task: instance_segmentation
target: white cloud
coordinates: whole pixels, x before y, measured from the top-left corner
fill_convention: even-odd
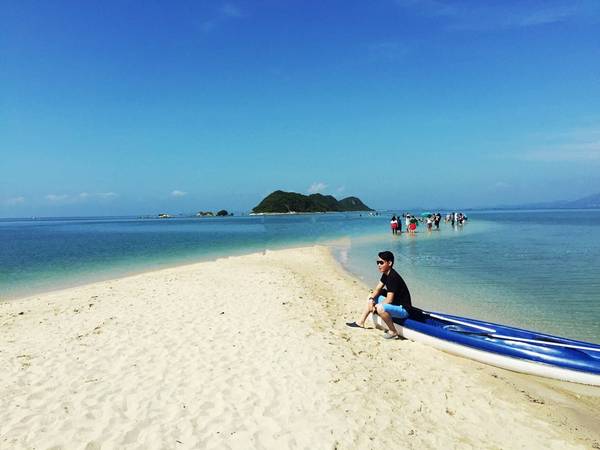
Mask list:
[[[206,21],[205,21],[200,24],[200,28],[203,32],[207,33],[215,29],[217,24],[215,20],[208,20]]]
[[[243,11],[237,6],[231,3],[225,3],[219,8],[215,12],[212,17],[207,18],[200,23],[200,28],[203,32],[208,33],[212,31],[221,25],[228,21],[239,19],[244,16]]]
[[[341,194],[345,192],[346,191],[346,187],[345,186],[341,186],[336,189],[336,193]]]
[[[543,136],[536,136],[536,138],[542,142],[531,147],[530,150],[519,156],[519,159],[531,161],[541,161],[554,162],[558,161],[571,162],[586,162],[600,161],[600,127],[596,126],[591,126],[586,128],[583,127],[570,130],[556,132]]]
[[[367,52],[371,59],[376,60],[381,60],[390,62],[399,61],[405,58],[410,52],[410,47],[404,43],[393,41],[385,41],[383,42],[378,42],[372,43],[367,46]]]
[[[524,27],[542,25],[566,21],[580,12],[574,4],[565,5],[553,5],[546,8],[542,7],[538,10],[525,11],[524,14],[512,18],[512,21],[508,24],[520,27]]]
[[[562,161],[566,162],[585,161],[600,161],[600,141],[596,141],[598,142],[566,144],[548,148],[544,148],[527,152],[522,158],[523,160],[540,161]]]
[[[591,126],[589,127],[581,127],[573,129],[542,136],[548,141],[559,141],[557,140],[565,141],[588,142],[598,140],[600,140],[600,127]]]
[[[176,197],[182,197],[187,195],[187,192],[182,191],[178,190],[174,190],[171,192],[171,196]]]
[[[111,199],[119,196],[117,195],[119,194],[112,192],[107,192],[103,193],[100,193],[96,194],[98,198],[105,199]]]
[[[53,203],[64,202],[68,200],[69,199],[69,195],[65,194],[59,194],[61,195],[53,194],[49,194],[44,197],[48,200]]]
[[[448,30],[473,31],[483,31],[537,26],[570,21],[577,19],[586,20],[597,18],[600,11],[598,3],[591,0],[582,0],[575,2],[568,0],[548,0],[536,3],[522,2],[489,2],[469,3],[465,1],[433,0],[396,0],[396,4],[402,8],[424,16],[433,17],[443,17],[446,21]]]
[[[454,16],[458,15],[460,11],[456,5],[451,5],[448,1],[428,0],[396,0],[396,4],[404,8],[413,10],[420,14],[430,16]]]
[[[308,188],[308,192],[309,194],[322,193],[327,187],[326,183],[321,182],[315,182],[311,184],[312,185]]]
[[[242,17],[242,12],[240,8],[230,3],[226,3],[220,8],[220,12],[223,16],[233,18],[238,18]]]
[[[77,203],[90,201],[96,199],[105,200],[114,198],[119,195],[113,192],[99,193],[94,193],[82,192],[74,195],[64,194],[49,194],[45,196],[45,199],[52,203]]]
[[[2,205],[3,204],[7,206],[13,206],[24,203],[25,201],[25,197],[21,196],[16,197],[8,198],[2,201]]]

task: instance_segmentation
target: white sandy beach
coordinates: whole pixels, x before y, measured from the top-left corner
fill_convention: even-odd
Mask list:
[[[382,340],[380,331],[347,328],[344,321],[356,319],[369,288],[342,270],[324,247],[311,247],[220,259],[86,285],[0,304],[0,449],[68,449],[307,448],[326,449],[437,448],[600,448],[600,389],[523,376],[455,357],[414,342]]]

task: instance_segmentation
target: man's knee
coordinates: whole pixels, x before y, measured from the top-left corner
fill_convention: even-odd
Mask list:
[[[376,310],[379,315],[386,314],[385,311],[384,306],[381,304],[377,304],[376,306]]]

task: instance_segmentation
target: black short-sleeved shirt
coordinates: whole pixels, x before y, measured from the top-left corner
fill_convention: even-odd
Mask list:
[[[392,268],[388,274],[383,274],[380,280],[385,286],[387,292],[394,292],[394,297],[391,304],[395,305],[401,305],[408,311],[412,310],[412,306],[410,293],[406,284],[402,277]]]

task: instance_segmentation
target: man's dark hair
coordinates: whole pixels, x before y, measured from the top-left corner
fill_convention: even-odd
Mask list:
[[[380,258],[385,261],[391,262],[393,265],[394,261],[394,256],[392,252],[388,251],[383,251],[379,253],[378,254],[379,258]]]

